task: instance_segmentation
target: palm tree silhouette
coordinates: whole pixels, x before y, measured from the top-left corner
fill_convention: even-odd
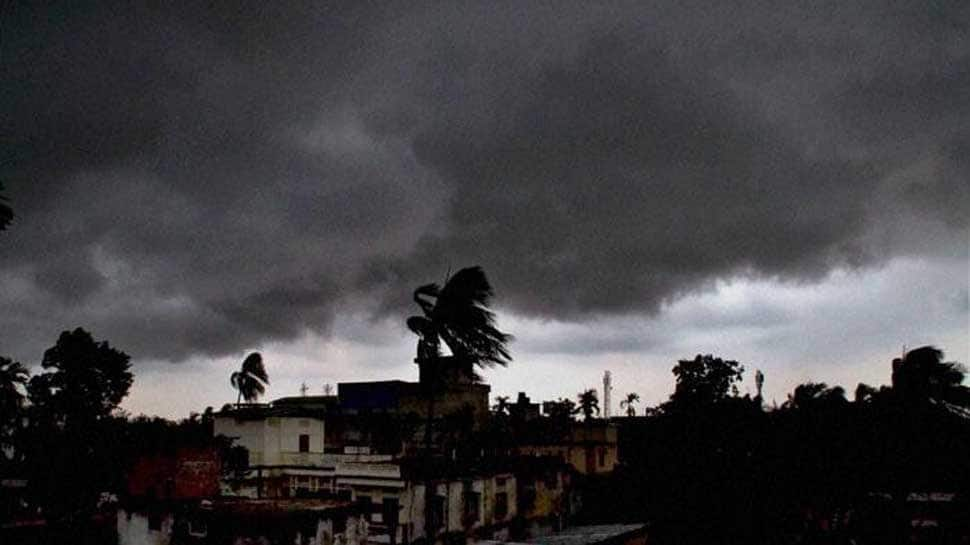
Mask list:
[[[839,406],[847,403],[845,391],[841,386],[830,387],[824,382],[820,383],[808,382],[796,386],[792,393],[788,395],[788,399],[783,405],[784,408],[806,410],[815,408]]]
[[[627,416],[631,417],[635,416],[635,411],[634,404],[640,402],[640,396],[636,393],[630,393],[626,395],[626,399],[620,402],[621,408],[626,407]]]
[[[426,374],[429,401],[428,420],[425,437],[426,448],[430,449],[435,394],[444,369],[440,368],[442,360],[441,341],[447,345],[454,357],[451,361],[483,368],[497,365],[506,366],[511,359],[506,345],[512,340],[512,336],[498,330],[495,326],[494,314],[488,307],[493,291],[481,267],[475,266],[460,270],[441,287],[434,283],[421,286],[415,290],[413,298],[424,314],[409,317],[406,322],[409,329],[419,336],[417,359],[422,366],[430,366],[431,372]]]
[[[957,407],[965,410],[970,407],[970,389],[962,385],[965,375],[964,367],[958,362],[943,362],[944,352],[932,346],[924,346],[907,352],[902,360],[895,362],[892,378],[893,388],[905,401],[914,402],[928,401]]]
[[[231,385],[238,390],[237,405],[243,400],[247,402],[253,402],[257,400],[259,396],[265,393],[265,385],[269,385],[269,379],[262,360],[261,354],[257,352],[253,352],[246,357],[243,361],[240,370],[232,373],[231,378]]]
[[[418,349],[418,358],[427,361],[439,360],[441,356],[441,340],[445,343],[457,359],[483,368],[498,365],[506,366],[511,359],[506,345],[512,340],[511,336],[498,330],[494,324],[494,314],[488,307],[493,291],[481,267],[476,266],[462,269],[446,281],[443,288],[434,283],[421,286],[414,293],[414,299],[424,313],[407,319],[407,326],[420,337]]]
[[[591,420],[594,413],[598,415],[600,411],[596,389],[589,389],[578,394],[578,406],[577,411],[584,415],[584,420],[589,421]]]
[[[497,396],[496,399],[496,404],[494,407],[495,413],[502,415],[507,415],[509,406],[509,396]]]
[[[407,327],[418,336],[417,361],[422,367],[422,381],[428,401],[424,440],[427,462],[431,464],[432,425],[434,421],[435,396],[444,373],[441,341],[445,343],[454,357],[447,361],[458,364],[482,368],[498,365],[505,366],[511,360],[507,345],[513,338],[495,327],[494,314],[488,307],[493,291],[481,267],[475,266],[462,269],[446,280],[444,287],[434,283],[418,287],[412,297],[423,313],[406,319]],[[432,516],[425,519],[425,536],[433,536]],[[432,495],[426,494],[425,513],[431,513]],[[424,490],[430,490],[430,481],[426,481]],[[473,379],[480,379],[476,372]]]

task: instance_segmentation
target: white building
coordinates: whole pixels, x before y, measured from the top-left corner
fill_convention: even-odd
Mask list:
[[[214,417],[213,434],[235,439],[233,445],[247,448],[249,469],[240,479],[227,479],[223,487],[223,494],[251,497],[289,497],[329,489],[333,475],[333,467],[324,464],[325,432],[325,422],[321,412],[296,409],[288,407],[282,408],[262,406],[253,406],[218,412]]]

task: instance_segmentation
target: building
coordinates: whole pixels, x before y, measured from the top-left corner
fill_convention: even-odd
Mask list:
[[[347,501],[288,499],[236,499],[214,498],[176,503],[156,502],[141,508],[128,507],[119,511],[116,519],[117,525],[118,545],[185,545],[192,544],[233,545],[241,543],[286,543],[300,545],[319,545],[323,544],[362,545],[369,541],[367,514],[362,506]]]
[[[532,456],[555,456],[570,464],[577,472],[587,475],[612,473],[618,463],[617,426],[604,420],[592,420],[588,422],[569,422],[564,429],[537,433],[528,434],[521,439],[516,447],[516,452],[521,455]]]
[[[371,530],[373,535],[384,535],[389,543],[407,544],[426,537],[426,521],[434,533],[434,541],[447,541],[456,536],[488,537],[508,535],[511,525],[518,519],[516,477],[508,467],[455,464],[440,460],[429,466],[422,460],[410,458],[401,460],[371,461],[344,461],[337,465],[335,486],[338,491],[347,491],[353,500],[371,507]],[[428,489],[433,496],[428,503],[426,496]]]
[[[537,537],[521,542],[504,542],[486,541],[479,545],[518,545],[522,544],[539,545],[647,545],[647,526],[643,524],[606,524],[604,525],[595,525],[577,526],[549,535]]]
[[[288,403],[278,406],[244,406],[221,411],[214,415],[213,435],[234,439],[234,445],[245,448],[248,453],[248,468],[235,475],[225,477],[223,484],[223,494],[256,498],[283,498],[312,495],[328,487],[333,473],[333,468],[324,464],[326,426],[323,409],[307,408]]]

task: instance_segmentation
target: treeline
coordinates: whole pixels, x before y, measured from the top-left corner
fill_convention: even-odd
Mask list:
[[[674,371],[678,383],[668,402],[648,412],[650,416],[621,419],[620,442],[621,469],[604,482],[591,482],[585,503],[587,521],[650,521],[655,543],[906,543],[913,534],[911,505],[905,500],[911,493],[956,492],[950,501],[963,502],[970,487],[970,400],[960,364],[943,361],[943,352],[929,346],[913,350],[893,364],[892,386],[874,388],[860,383],[851,402],[843,388],[814,382],[797,386],[781,407],[766,408],[760,396],[739,396],[736,388],[744,371],[739,363],[709,356],[680,361]],[[935,542],[954,542],[969,531],[957,516],[948,527],[931,528]]]
[[[85,330],[79,328],[61,334],[54,345],[44,353],[41,365],[43,371],[31,377],[22,363],[0,357],[0,475],[7,479],[26,480],[27,489],[2,508],[0,519],[44,519],[49,525],[68,528],[88,523],[103,508],[111,509],[113,500],[125,490],[125,472],[140,455],[172,452],[183,446],[212,446],[227,450],[231,447],[226,440],[212,438],[212,408],[178,422],[155,417],[130,417],[117,407],[127,395],[133,381],[128,355],[103,341],[97,341]]]

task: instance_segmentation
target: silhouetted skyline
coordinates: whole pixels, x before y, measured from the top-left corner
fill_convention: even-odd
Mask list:
[[[598,386],[604,369],[613,371],[617,395],[638,392],[645,407],[663,400],[672,388],[671,368],[677,360],[706,352],[741,361],[749,371],[743,389],[754,393],[753,370],[765,371],[765,399],[780,401],[800,382],[887,384],[889,360],[906,346],[938,345],[954,360],[969,362],[968,186],[969,174],[967,5],[777,5],[717,6],[679,2],[667,6],[559,4],[548,8],[515,4],[374,6],[288,3],[259,8],[77,6],[53,13],[36,6],[12,6],[3,14],[0,65],[4,125],[0,180],[16,217],[0,237],[0,353],[35,368],[51,339],[80,325],[131,355],[135,384],[123,408],[175,417],[236,399],[225,378],[250,351],[261,351],[273,380],[265,397],[296,395],[305,381],[313,392],[340,381],[414,376],[414,340],[405,327],[413,288],[469,265],[483,265],[494,287],[498,326],[517,337],[510,347],[515,365],[485,373],[496,394],[555,398]]]

